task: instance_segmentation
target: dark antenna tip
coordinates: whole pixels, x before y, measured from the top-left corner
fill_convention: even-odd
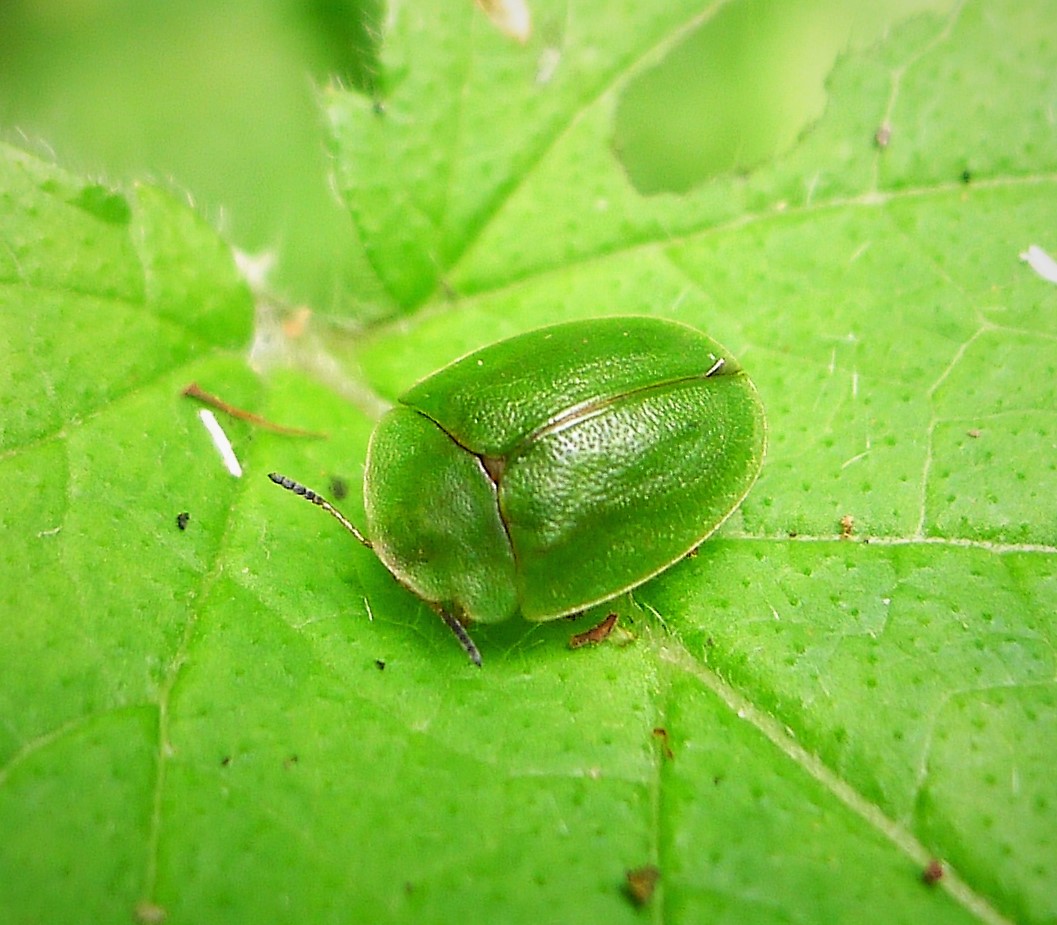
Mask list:
[[[300,483],[277,472],[268,473],[269,479],[278,485],[302,497],[320,507],[332,516],[350,533],[362,544],[369,549],[373,547],[370,541],[340,512],[328,501],[316,492]]]

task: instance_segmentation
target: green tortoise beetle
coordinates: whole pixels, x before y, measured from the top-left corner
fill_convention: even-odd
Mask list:
[[[327,510],[364,545],[372,549],[397,580],[436,610],[477,665],[482,662],[465,624],[500,622],[519,612],[530,621],[547,621],[579,612],[636,587],[679,560],[709,536],[736,509],[758,474],[764,451],[764,415],[755,388],[736,361],[720,345],[685,324],[644,317],[613,317],[564,323],[518,335],[466,355],[417,383],[380,420],[369,441],[364,481],[366,536],[319,494],[275,472],[269,478]]]

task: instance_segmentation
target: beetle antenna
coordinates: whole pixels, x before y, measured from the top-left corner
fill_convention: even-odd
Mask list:
[[[478,667],[482,667],[482,660],[479,650],[460,621],[441,607],[437,606],[436,611],[458,640],[472,662]]]
[[[372,543],[339,511],[327,500],[311,489],[279,473],[273,472],[268,477],[276,484],[302,497],[321,508],[332,516],[363,545],[369,549],[373,548]]]

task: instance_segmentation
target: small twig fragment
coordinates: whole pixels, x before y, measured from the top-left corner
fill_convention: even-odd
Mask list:
[[[651,734],[658,740],[661,746],[664,757],[669,760],[674,760],[674,753],[670,744],[670,737],[667,728],[663,727],[654,727]]]
[[[326,438],[328,434],[278,424],[253,413],[229,404],[219,397],[200,388],[197,383],[193,382],[183,389],[182,394],[186,396],[197,400],[237,419],[244,420],[254,425],[273,432],[289,436],[317,438]]]
[[[598,624],[583,632],[573,635],[569,641],[569,648],[576,649],[589,644],[596,644],[606,639],[611,634],[619,616],[615,613],[610,613]]]

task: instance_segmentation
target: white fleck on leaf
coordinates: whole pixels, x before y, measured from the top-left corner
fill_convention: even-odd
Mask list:
[[[1025,261],[1041,278],[1051,283],[1057,284],[1057,260],[1039,246],[1032,244],[1027,250],[1019,255],[1021,260]]]
[[[530,38],[532,29],[530,12],[526,0],[477,0],[478,6],[485,12],[496,27],[505,34],[523,44]]]
[[[218,451],[225,466],[232,476],[237,478],[242,476],[243,471],[229,439],[213,413],[207,409],[200,409],[198,414]]]

